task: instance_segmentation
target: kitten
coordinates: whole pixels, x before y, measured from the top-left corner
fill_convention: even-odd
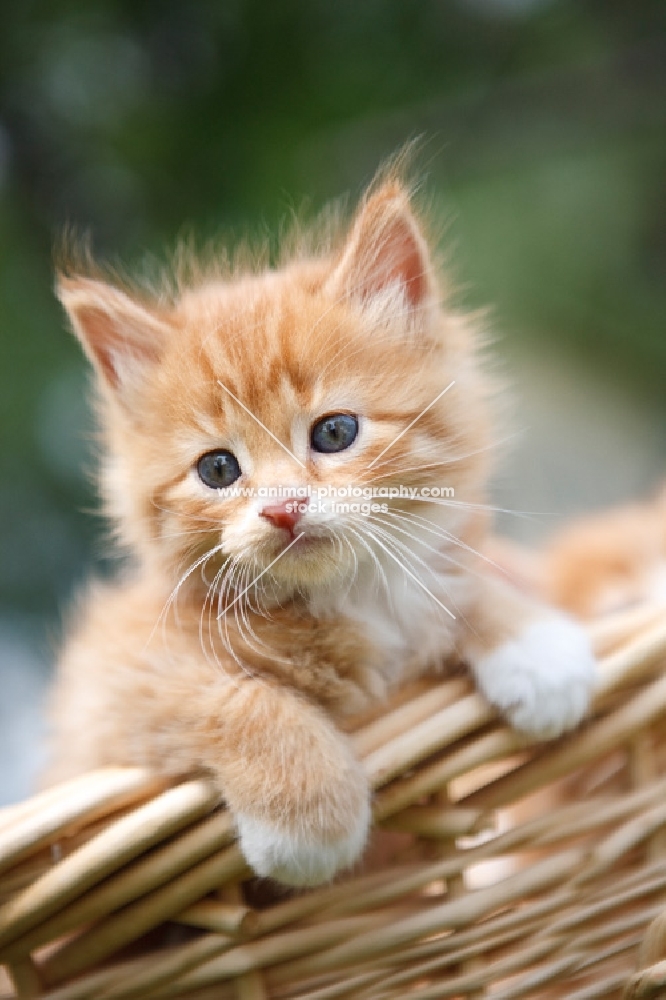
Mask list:
[[[475,325],[443,303],[431,252],[404,184],[388,175],[367,195],[337,246],[298,253],[278,269],[241,268],[203,272],[169,296],[140,294],[79,273],[60,276],[59,296],[96,373],[105,454],[101,483],[107,511],[132,562],[113,583],[94,583],[79,606],[60,662],[54,701],[55,777],[107,764],[141,764],[172,773],[203,771],[213,776],[237,821],[241,848],[255,872],[295,885],[321,883],[360,857],[371,817],[368,784],[338,723],[401,682],[461,657],[469,664],[483,693],[516,726],[539,737],[552,737],[577,724],[586,711],[595,669],[585,634],[572,620],[517,591],[483,559],[490,528],[485,486],[495,444],[490,382],[481,369]],[[308,499],[308,510],[267,492],[280,487],[454,488],[456,498],[379,497],[370,513],[336,507],[342,498]],[[254,489],[255,495],[230,495],[234,487]]]
[[[539,569],[534,579],[549,600],[579,617],[592,618],[634,607],[664,604],[666,600],[666,489],[662,488],[656,496],[644,502],[637,502],[582,517],[556,534],[536,559]]]

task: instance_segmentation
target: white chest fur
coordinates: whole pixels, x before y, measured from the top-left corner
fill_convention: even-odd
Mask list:
[[[431,558],[426,562],[396,560],[386,553],[380,551],[377,563],[366,563],[360,566],[352,584],[333,597],[329,593],[326,603],[326,612],[340,614],[361,626],[371,644],[380,651],[384,681],[389,686],[441,663],[454,649],[458,622],[469,599],[470,584],[469,574],[458,571],[442,558]],[[311,608],[316,615],[322,611],[315,599]]]

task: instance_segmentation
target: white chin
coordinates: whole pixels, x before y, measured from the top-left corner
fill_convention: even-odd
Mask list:
[[[271,570],[278,582],[297,587],[306,587],[320,585],[341,586],[348,577],[352,568],[336,559],[303,555],[299,556],[289,565],[276,565]]]

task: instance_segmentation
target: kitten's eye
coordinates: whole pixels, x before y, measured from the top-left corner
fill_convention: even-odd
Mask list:
[[[358,419],[350,414],[334,414],[325,417],[314,425],[311,432],[311,444],[314,450],[325,453],[330,453],[343,451],[351,445],[357,436],[358,432]]]
[[[215,450],[205,454],[198,460],[197,469],[200,478],[204,484],[212,489],[220,489],[228,487],[240,477],[241,469],[236,457],[230,452],[226,450]]]

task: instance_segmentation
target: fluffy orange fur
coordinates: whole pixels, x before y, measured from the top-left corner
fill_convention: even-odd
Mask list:
[[[581,518],[556,535],[537,559],[540,564],[541,588],[549,600],[581,617],[593,617],[648,602],[664,602],[666,598],[666,490],[662,490],[653,500],[631,504]]]
[[[490,383],[482,369],[475,325],[445,302],[427,241],[405,185],[391,175],[370,191],[339,241],[293,258],[276,269],[240,267],[226,273],[190,268],[191,278],[168,295],[143,293],[80,274],[61,275],[58,293],[95,370],[104,447],[101,486],[108,514],[129,560],[113,582],[93,584],[73,613],[70,634],[60,660],[53,707],[53,778],[104,764],[143,764],[168,773],[204,772],[213,775],[238,822],[241,846],[257,872],[294,884],[320,882],[356,859],[366,842],[370,791],[340,726],[343,715],[369,705],[398,683],[461,657],[470,663],[482,688],[520,727],[548,736],[576,723],[585,709],[591,678],[589,655],[573,624],[559,619],[543,627],[563,636],[563,670],[552,661],[531,673],[541,634],[529,628],[554,616],[513,586],[484,559],[489,529],[486,484],[495,442]],[[370,513],[335,510],[330,501],[296,519],[270,513],[265,498],[221,495],[198,474],[200,456],[222,449],[236,457],[241,474],[237,484],[259,491],[277,487],[453,487],[456,499],[386,498]],[[329,454],[313,447],[313,426],[330,414],[352,415],[359,431],[350,446]]]

